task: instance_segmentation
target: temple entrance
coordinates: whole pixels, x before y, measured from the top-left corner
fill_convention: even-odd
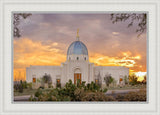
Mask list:
[[[76,84],[78,79],[80,80],[80,85],[81,83],[81,73],[74,73],[74,84]]]
[[[78,68],[77,67],[74,71],[74,84],[76,84],[79,79],[80,81],[80,85],[81,83],[81,70]]]

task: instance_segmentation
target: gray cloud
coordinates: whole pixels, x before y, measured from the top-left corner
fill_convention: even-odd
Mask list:
[[[78,27],[80,30],[79,35],[80,33],[80,40],[85,43],[89,51],[90,56],[94,52],[109,56],[117,56],[120,52],[124,52],[128,51],[132,52],[132,55],[142,54],[141,55],[144,61],[138,62],[145,66],[146,54],[146,33],[143,34],[141,38],[137,38],[137,33],[135,32],[137,28],[137,21],[133,27],[127,28],[129,20],[125,22],[120,22],[116,24],[112,24],[111,18],[109,14],[32,14],[32,16],[31,16],[25,20],[21,20],[21,22],[19,26],[22,31],[22,38],[29,38],[33,40],[34,41],[41,41],[43,45],[44,43],[45,45],[48,41],[52,42],[56,42],[61,44],[61,46],[57,46],[57,48],[61,49],[61,51],[65,53],[67,52],[67,48],[76,38],[76,31]],[[17,39],[22,39],[20,38],[14,38]],[[118,34],[112,34],[114,33],[112,32],[116,33]]]

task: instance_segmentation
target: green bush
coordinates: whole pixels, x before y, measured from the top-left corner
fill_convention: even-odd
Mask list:
[[[22,93],[23,93],[23,87],[21,83],[19,86],[19,92]]]
[[[142,83],[136,80],[138,80],[138,79],[136,75],[134,74],[132,75],[130,75],[129,78],[129,84],[132,85],[136,85]]]
[[[28,82],[24,81],[22,83],[23,88],[26,89],[27,87],[27,83]]]
[[[35,97],[40,97],[38,96],[42,95],[42,90],[41,89],[37,89],[39,90],[35,93]]]
[[[101,91],[104,93],[105,93],[109,90],[106,88],[105,88]]]
[[[106,74],[104,78],[104,80],[107,86],[109,86],[114,80],[114,78],[110,75],[112,74]]]
[[[33,96],[30,97],[30,101],[146,101],[146,90],[141,90],[137,92],[130,92],[126,94],[120,94],[115,97],[111,96],[106,96],[104,93],[108,90],[105,88],[106,89],[101,89],[93,82],[90,84],[85,85],[85,82],[81,82],[83,83],[77,85],[73,84],[71,80],[69,80],[63,88],[48,89],[38,89],[33,98]]]
[[[18,88],[20,93],[23,93],[23,84],[21,79],[19,86],[19,88]]]
[[[108,90],[106,89],[102,89],[104,90],[100,89],[100,87],[98,85],[93,82],[90,83],[92,84],[89,84],[85,85],[85,82],[80,83],[80,81],[78,82],[77,80],[77,85],[73,84],[71,80],[69,80],[65,85],[63,88],[57,88],[50,90],[47,91],[46,89],[37,89],[39,90],[35,93],[35,97],[33,98],[32,96],[30,100],[33,101],[31,100],[35,101],[37,97],[38,99],[36,100],[41,101],[103,101],[111,99],[106,98],[105,94],[102,92],[106,92]]]
[[[56,85],[57,88],[61,88],[61,83],[59,83],[57,84]]]
[[[100,86],[97,84],[93,82],[90,83],[92,84],[89,83],[83,88],[87,91],[94,91],[92,92],[102,91],[101,89],[100,91]]]
[[[32,82],[28,83],[27,84],[27,88],[32,89]]]

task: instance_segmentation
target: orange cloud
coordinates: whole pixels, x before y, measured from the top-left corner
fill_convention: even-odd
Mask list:
[[[25,80],[25,68],[31,65],[59,65],[66,59],[66,55],[62,53],[63,52],[59,49],[55,47],[58,45],[61,45],[55,42],[55,43],[50,42],[49,44],[45,45],[44,45],[39,41],[32,42],[34,41],[31,40],[26,38],[22,38],[20,39],[14,40],[14,81],[17,78]]]
[[[137,70],[138,68],[137,67],[137,61],[141,59],[141,58],[140,54],[136,55],[137,56],[132,56],[132,53],[130,52],[121,52],[121,55],[118,57],[111,57],[96,53],[91,55],[93,56],[90,57],[90,62],[97,64],[95,65],[108,66],[123,66],[128,67],[130,68],[130,72],[138,71]],[[142,68],[142,65],[139,65],[138,67],[141,68]]]
[[[59,43],[55,42],[48,41],[47,40],[45,44],[40,41],[33,41],[30,39],[26,38],[23,38],[19,39],[15,39],[14,42],[14,80],[21,80],[19,79],[25,80],[26,74],[25,72],[26,68],[27,67],[31,65],[59,65],[66,60],[65,48],[66,48],[64,44]],[[108,66],[125,66],[130,68],[130,72],[142,71],[146,71],[146,67],[138,63],[141,59],[141,55],[140,54],[134,55],[129,51],[126,52],[122,52],[116,56],[108,56],[95,52],[91,53],[90,57],[89,58],[90,62],[95,63],[95,65]],[[60,50],[63,49],[65,50]]]

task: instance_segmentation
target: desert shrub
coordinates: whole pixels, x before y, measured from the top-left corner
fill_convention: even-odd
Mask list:
[[[57,88],[61,88],[61,83],[59,83],[57,84],[56,85]]]
[[[19,84],[14,84],[14,91],[18,91],[19,88]]]
[[[22,93],[23,93],[23,86],[21,84],[19,87],[19,92]]]
[[[27,88],[32,89],[32,82],[28,83],[27,84]]]
[[[27,83],[28,82],[24,81],[22,83],[23,88],[26,89],[27,87]]]
[[[127,76],[125,74],[124,79],[125,85],[128,84],[129,80]]]
[[[146,84],[147,80],[146,75],[145,75],[143,80],[142,83],[145,84]]]
[[[105,101],[118,101],[112,96],[106,96],[105,99]]]
[[[46,101],[50,100],[51,97],[46,94],[48,93],[44,92],[42,94],[38,96],[38,100],[41,101]]]
[[[18,89],[20,93],[23,93],[23,86],[22,81],[21,79]]]
[[[40,101],[84,101],[82,100],[87,101],[100,101],[111,100],[111,98],[106,98],[105,94],[103,93],[107,91],[107,89],[100,89],[100,87],[96,84],[94,82],[90,82],[92,83],[90,84],[85,85],[85,82],[79,83],[81,82],[77,82],[77,85],[73,84],[71,80],[70,79],[65,85],[63,88],[56,88],[51,90],[41,89],[39,88],[35,94],[35,95],[36,96],[30,100],[35,100],[34,98],[39,98],[36,100]]]
[[[41,89],[37,89],[39,90],[35,93],[35,97],[40,97],[38,96],[42,95],[42,90]]]
[[[84,87],[85,91],[92,91],[93,92],[102,91],[99,85],[93,82],[90,83],[92,84],[89,83]]]
[[[41,86],[37,89],[44,89],[44,86]]]
[[[19,91],[17,92],[23,93],[23,91],[24,87],[25,89],[24,84],[21,79],[20,82],[15,83],[14,86],[14,91]]]
[[[134,74],[132,75],[130,75],[129,78],[129,84],[132,85],[136,85],[142,83],[136,80],[138,80],[138,79],[136,75]]]
[[[122,94],[118,94],[117,96],[116,94],[116,100],[121,101],[126,101],[128,100],[124,98],[126,97]]]
[[[95,98],[95,93],[93,92],[89,93],[87,93],[82,99],[82,101],[96,101]]]
[[[103,88],[101,92],[105,93],[109,90],[106,88],[104,88],[104,90]]]
[[[81,101],[82,97],[85,95],[84,90],[84,88],[80,88],[82,89],[78,88],[74,91],[75,101]]]
[[[64,88],[60,90],[63,92],[60,92],[66,95],[71,97],[71,100],[75,100],[75,97],[74,92],[76,89],[77,88],[75,84],[74,85],[70,79],[69,82],[67,82]]]
[[[116,100],[121,101],[146,101],[146,90],[141,90],[137,92],[130,92],[126,94],[121,95],[123,94],[120,94],[116,96]]]
[[[111,84],[114,80],[114,78],[110,75],[112,74],[106,74],[104,78],[104,80],[107,86],[109,86],[109,84]]]
[[[129,93],[125,95],[125,98],[129,101],[146,101],[146,91],[145,90],[141,90],[137,92],[129,92]]]
[[[82,98],[82,101],[115,101],[115,99],[111,96],[106,96],[104,93],[100,92],[88,92],[90,93],[86,93]]]
[[[44,82],[45,83],[52,84],[52,79],[50,75],[45,73],[45,74],[42,78],[42,79]]]
[[[87,82],[83,81],[82,81],[81,85],[84,89],[85,87],[85,83]]]
[[[29,99],[29,101],[37,101],[38,100],[35,96],[34,98],[32,94]]]
[[[71,98],[68,96],[64,96],[62,100],[63,101],[71,101]]]

